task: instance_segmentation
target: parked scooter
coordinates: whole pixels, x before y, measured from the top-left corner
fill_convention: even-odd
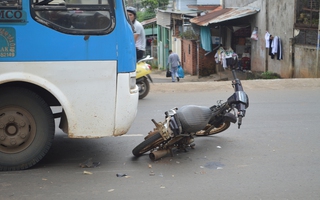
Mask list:
[[[238,129],[241,126],[243,117],[245,117],[246,111],[249,105],[249,100],[247,95],[243,90],[241,82],[236,76],[235,70],[232,71],[234,79],[231,84],[234,88],[234,93],[223,104],[220,100],[216,105],[209,107],[193,105],[187,105],[180,108],[174,108],[165,112],[165,122],[156,122],[153,118],[152,121],[156,126],[144,139],[144,141],[135,147],[132,152],[137,157],[151,150],[149,156],[151,160],[157,160],[169,154],[173,157],[172,149],[178,149],[186,151],[188,147],[194,148],[194,136],[204,136],[213,135],[224,131],[230,127],[230,123],[236,123],[238,120]]]
[[[139,99],[144,99],[142,98],[146,97],[150,90],[150,86],[149,81],[152,82],[154,82],[153,81],[150,75],[151,71],[151,66],[145,61],[153,60],[153,57],[151,57],[148,55],[147,57],[143,58],[137,62],[136,69],[136,85],[138,86],[139,90]]]

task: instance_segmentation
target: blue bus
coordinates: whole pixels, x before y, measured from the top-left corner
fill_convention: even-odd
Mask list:
[[[132,27],[127,17],[124,0],[0,0],[0,171],[26,169],[34,165],[44,157],[51,145],[54,137],[56,125],[71,138],[97,138],[109,136],[119,136],[124,134],[128,131],[134,120],[137,112],[138,98],[138,88],[136,84],[136,54]]]

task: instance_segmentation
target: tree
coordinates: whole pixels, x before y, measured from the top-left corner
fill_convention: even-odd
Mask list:
[[[140,11],[137,13],[137,17],[138,21],[142,21],[150,19],[155,17],[156,15],[156,10],[159,9],[165,9],[169,2],[169,0],[142,0],[141,3],[142,6],[144,11]]]
[[[156,13],[154,12],[150,12],[146,11],[142,12],[138,11],[140,12],[137,12],[137,20],[141,22],[147,20],[154,18],[156,15]]]
[[[141,3],[143,7],[147,9],[148,12],[155,12],[156,9],[165,9],[169,2],[169,0],[142,0]]]

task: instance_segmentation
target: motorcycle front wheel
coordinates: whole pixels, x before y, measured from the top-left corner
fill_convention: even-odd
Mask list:
[[[160,133],[157,130],[157,132],[149,137],[146,137],[146,139],[138,145],[132,150],[133,155],[137,157],[138,157],[147,152],[155,148],[163,142],[165,142],[164,141]]]
[[[142,99],[148,95],[150,89],[150,85],[149,82],[146,77],[143,77],[139,79],[136,82],[136,83],[139,89],[139,99]]]

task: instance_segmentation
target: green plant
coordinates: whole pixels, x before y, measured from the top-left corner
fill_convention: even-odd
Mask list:
[[[142,12],[138,11],[137,14],[137,20],[140,22],[154,18],[156,15],[156,13],[154,12],[150,12],[146,11]],[[145,28],[149,28],[153,26],[151,25],[148,27],[146,26]]]
[[[261,73],[261,78],[264,79],[277,79],[281,78],[280,75],[276,74],[277,73],[266,71],[268,72],[265,72]]]
[[[142,6],[148,10],[150,12],[155,12],[155,10],[160,8],[161,9],[166,9],[167,5],[169,4],[169,0],[142,0],[141,2]]]
[[[182,39],[193,40],[197,40],[199,39],[199,35],[197,35],[191,30],[186,30],[186,31],[181,33],[180,36]]]

